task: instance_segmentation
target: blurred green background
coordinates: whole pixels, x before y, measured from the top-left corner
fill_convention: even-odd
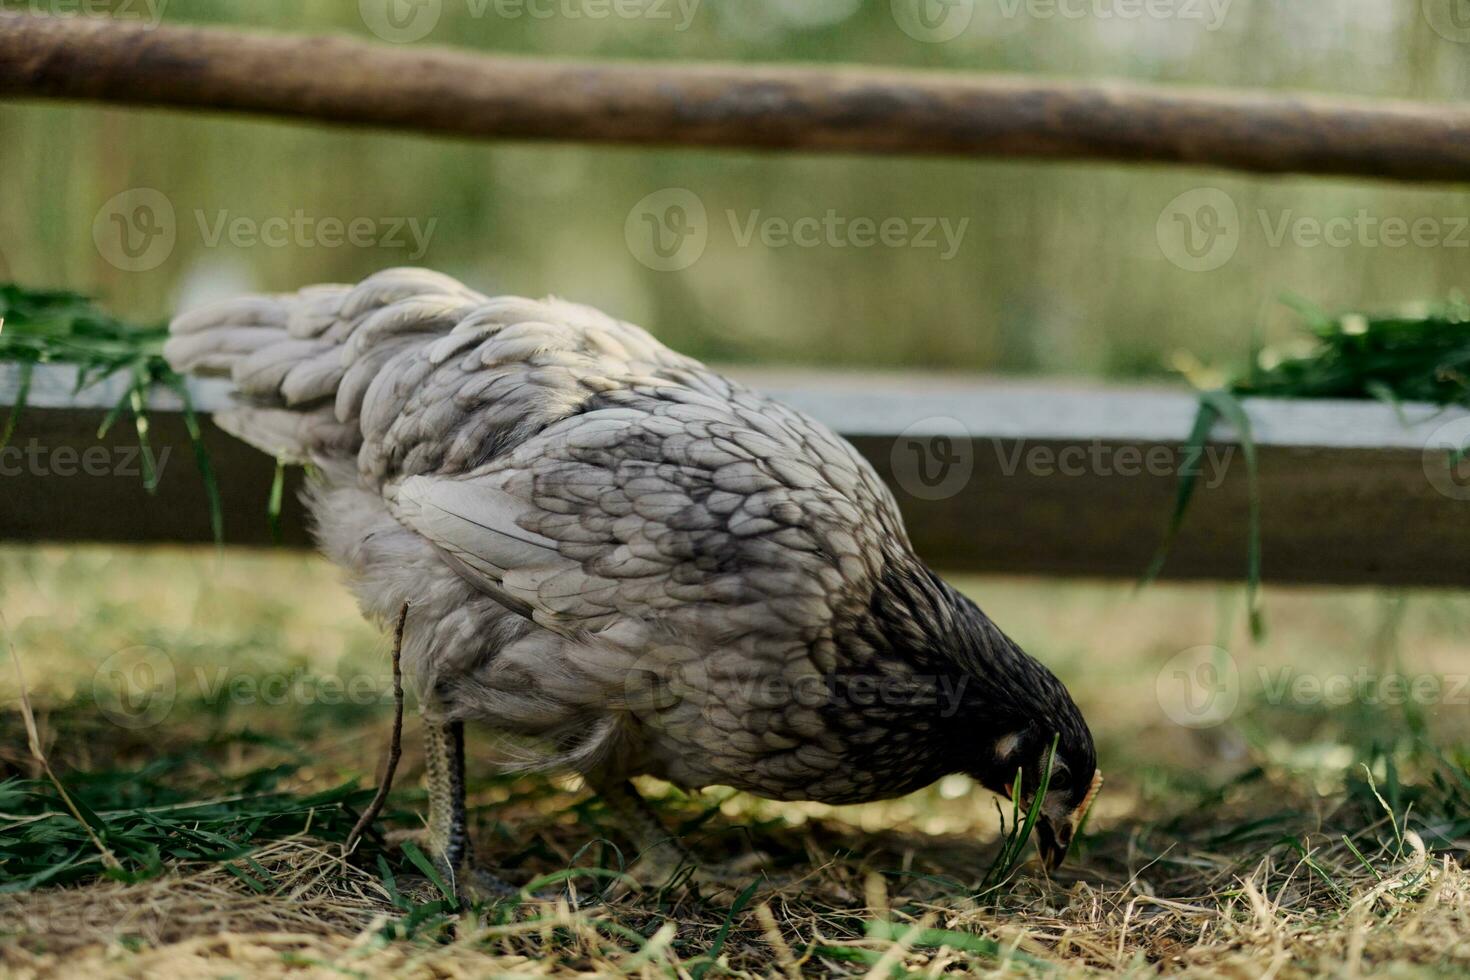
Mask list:
[[[1278,298],[1293,293],[1328,308],[1376,308],[1446,296],[1464,283],[1470,251],[1470,192],[1335,180],[1249,178],[1178,169],[485,144],[200,116],[12,102],[0,107],[0,278],[87,291],[124,314],[155,319],[214,295],[358,278],[385,266],[414,262],[444,270],[488,291],[572,297],[648,326],[670,345],[711,360],[1117,376],[1162,375],[1174,351],[1187,350],[1212,363],[1241,361],[1257,324],[1275,341],[1296,329]],[[1454,0],[1152,0],[1168,16],[1127,18],[1131,0],[975,0],[969,26],[942,44],[910,37],[912,0],[651,0],[641,16],[590,17],[600,0],[537,0],[535,11],[497,0],[439,0],[443,12],[422,42],[545,56],[862,64],[969,71],[1001,71],[1456,101],[1470,92],[1470,36],[1452,16]],[[958,251],[947,261],[939,248],[740,245],[727,219],[820,217],[831,211],[844,218],[967,221]],[[371,35],[362,15],[376,0],[110,0],[115,17],[201,23]],[[221,214],[257,223],[300,213],[310,219],[414,219],[433,230],[422,258],[412,248],[210,243]],[[662,273],[640,263],[625,241],[625,220],[643,197],[670,186],[691,189],[709,209],[709,247],[690,268]],[[156,269],[124,272],[94,244],[93,221],[106,202],[132,187],[160,190],[177,212],[177,243]],[[1178,195],[1203,186],[1221,189],[1239,207],[1239,250],[1218,269],[1188,272],[1167,257],[1159,218]],[[1355,239],[1342,245],[1271,244],[1268,224],[1355,216],[1364,210],[1376,220],[1433,218],[1443,240],[1430,245]],[[2,0],[4,9],[66,14],[79,0]]]

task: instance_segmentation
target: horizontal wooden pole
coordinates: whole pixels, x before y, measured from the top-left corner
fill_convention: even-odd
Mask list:
[[[582,62],[483,55],[434,47],[389,45],[333,36],[294,36],[233,29],[133,24],[111,20],[0,13],[0,97],[77,100],[123,105],[209,110],[494,139],[553,140],[619,144],[1109,161],[1218,167],[1252,172],[1340,175],[1413,181],[1470,180],[1470,111],[1465,106],[1002,76],[847,67]]]
[[[852,441],[893,487],[917,551],[939,569],[962,572],[1133,578],[1148,565],[1172,506],[1181,455],[1197,404],[1189,392],[971,380],[764,371],[731,373],[828,423]],[[1265,578],[1278,582],[1470,587],[1470,528],[1470,462],[1447,494],[1443,436],[1470,440],[1470,413],[1410,404],[1396,410],[1374,402],[1246,400],[1259,452]],[[0,452],[0,541],[210,542],[209,514],[176,400],[166,392],[155,395],[150,439],[167,457],[156,496],[145,494],[134,453],[137,437],[124,419],[102,440],[97,425],[122,392],[109,384],[74,395],[71,370],[41,368],[10,448]],[[1232,431],[1218,427],[1200,473],[1198,494],[1164,575],[1171,578],[1229,580],[1244,576],[1248,501],[1244,459]],[[274,462],[205,422],[204,435],[223,490],[228,544],[269,544],[266,509]],[[288,545],[309,542],[295,492],[288,492],[282,530]],[[224,384],[194,383],[192,399],[206,413],[228,402]],[[0,367],[0,406],[14,397],[14,367]]]

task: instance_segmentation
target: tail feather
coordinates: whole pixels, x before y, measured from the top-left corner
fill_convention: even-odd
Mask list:
[[[270,400],[279,395],[288,405],[301,404],[311,400],[301,380],[301,368],[332,360],[320,356],[336,350],[336,346],[319,339],[297,339],[279,335],[269,339],[247,356],[231,364],[231,374],[237,390],[242,395]],[[265,336],[269,331],[261,330],[256,332]]]
[[[250,296],[211,304],[178,316],[171,324],[163,355],[181,373],[230,376],[235,386],[239,405],[216,419],[223,428],[261,450],[291,461],[306,462],[324,453],[356,452],[364,437],[357,424],[365,398],[384,396],[373,408],[380,428],[412,389],[401,376],[389,380],[401,390],[373,390],[388,362],[450,332],[470,308],[486,303],[486,298],[444,275],[421,269],[392,269],[374,275],[356,286],[332,285],[312,286],[293,294]]]
[[[179,315],[170,323],[170,332],[176,337],[236,326],[243,327],[272,327],[284,329],[288,325],[290,314],[289,304],[293,297],[272,295],[257,295],[213,303]]]
[[[283,462],[298,465],[320,462],[323,455],[350,455],[356,451],[360,442],[360,435],[350,427],[341,425],[325,410],[307,413],[283,409],[257,408],[238,408],[213,415],[214,422],[226,432]]]
[[[222,325],[216,328],[193,333],[175,334],[165,345],[164,354],[174,368],[181,372],[215,375],[232,374],[238,364],[265,348],[290,339],[284,329],[267,326]]]
[[[356,463],[358,476],[368,484],[439,470],[461,472],[575,412],[609,376],[644,377],[661,370],[683,372],[692,365],[637,328],[577,304],[506,296],[490,299],[441,274],[419,269],[390,269],[352,286],[314,286],[293,294],[248,297],[215,304],[177,317],[164,353],[178,371],[228,375],[234,382],[236,403],[219,424],[261,450],[292,461]]]

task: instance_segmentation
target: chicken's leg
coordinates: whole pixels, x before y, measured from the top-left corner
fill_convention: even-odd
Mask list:
[[[695,884],[708,891],[723,891],[748,881],[751,869],[748,862],[738,861],[728,865],[713,865],[703,862],[688,849],[679,838],[666,828],[658,816],[629,781],[620,779],[594,780],[590,783],[613,812],[622,828],[629,834],[638,850],[632,876],[646,884],[662,888],[674,883]],[[756,865],[763,863],[763,855],[751,855]],[[626,886],[618,886],[613,894],[624,892]]]
[[[445,883],[461,903],[475,899],[483,900],[518,895],[519,890],[488,873],[474,867],[473,850],[469,836],[465,796],[465,763],[463,722],[444,722],[426,712],[424,719],[429,810],[428,821],[430,857]]]
[[[627,779],[594,783],[595,789],[616,817],[620,826],[631,838],[638,851],[635,863],[647,872],[649,883],[662,886],[674,879],[685,869],[700,869],[698,860],[677,837],[666,828],[658,816]]]

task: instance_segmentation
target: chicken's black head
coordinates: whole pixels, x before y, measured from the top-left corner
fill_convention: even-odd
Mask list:
[[[889,734],[874,744],[887,748],[889,761],[899,756],[898,744],[916,746],[903,757],[909,778],[889,780],[885,792],[906,792],[945,773],[964,772],[992,791],[1012,797],[1019,777],[1021,812],[1029,812],[1045,773],[1047,789],[1038,812],[1038,844],[1045,862],[1053,869],[1060,865],[1101,781],[1091,732],[1066,688],[1051,671],[1007,637],[985,613],[915,559],[890,563],[866,620],[865,648],[882,651],[882,658],[902,663],[911,676],[929,676],[935,683],[937,697],[921,703],[941,705],[941,718],[907,718],[906,728],[895,727],[893,718],[864,718],[886,724]],[[925,737],[917,740],[908,729],[923,730]]]
[[[1038,849],[1047,868],[1056,870],[1066,856],[1076,832],[1103,780],[1097,767],[1091,736],[1073,705],[1071,715],[1053,728],[1044,723],[1032,724],[994,740],[990,759],[984,759],[972,774],[988,788],[1011,799],[1018,784],[1020,788],[1019,810],[1027,814],[1035,801],[1037,788],[1046,785],[1037,823]]]
[[[970,775],[989,789],[1011,799],[1019,779],[1021,813],[1028,813],[1039,787],[1046,784],[1037,825],[1039,851],[1048,867],[1055,870],[1065,857],[1075,834],[1101,783],[1092,735],[1078,707],[1061,681],[1047,668],[1006,636],[973,602],[941,583],[945,608],[939,617],[948,621],[939,641],[952,661],[965,671],[966,692],[949,727],[957,769]]]

